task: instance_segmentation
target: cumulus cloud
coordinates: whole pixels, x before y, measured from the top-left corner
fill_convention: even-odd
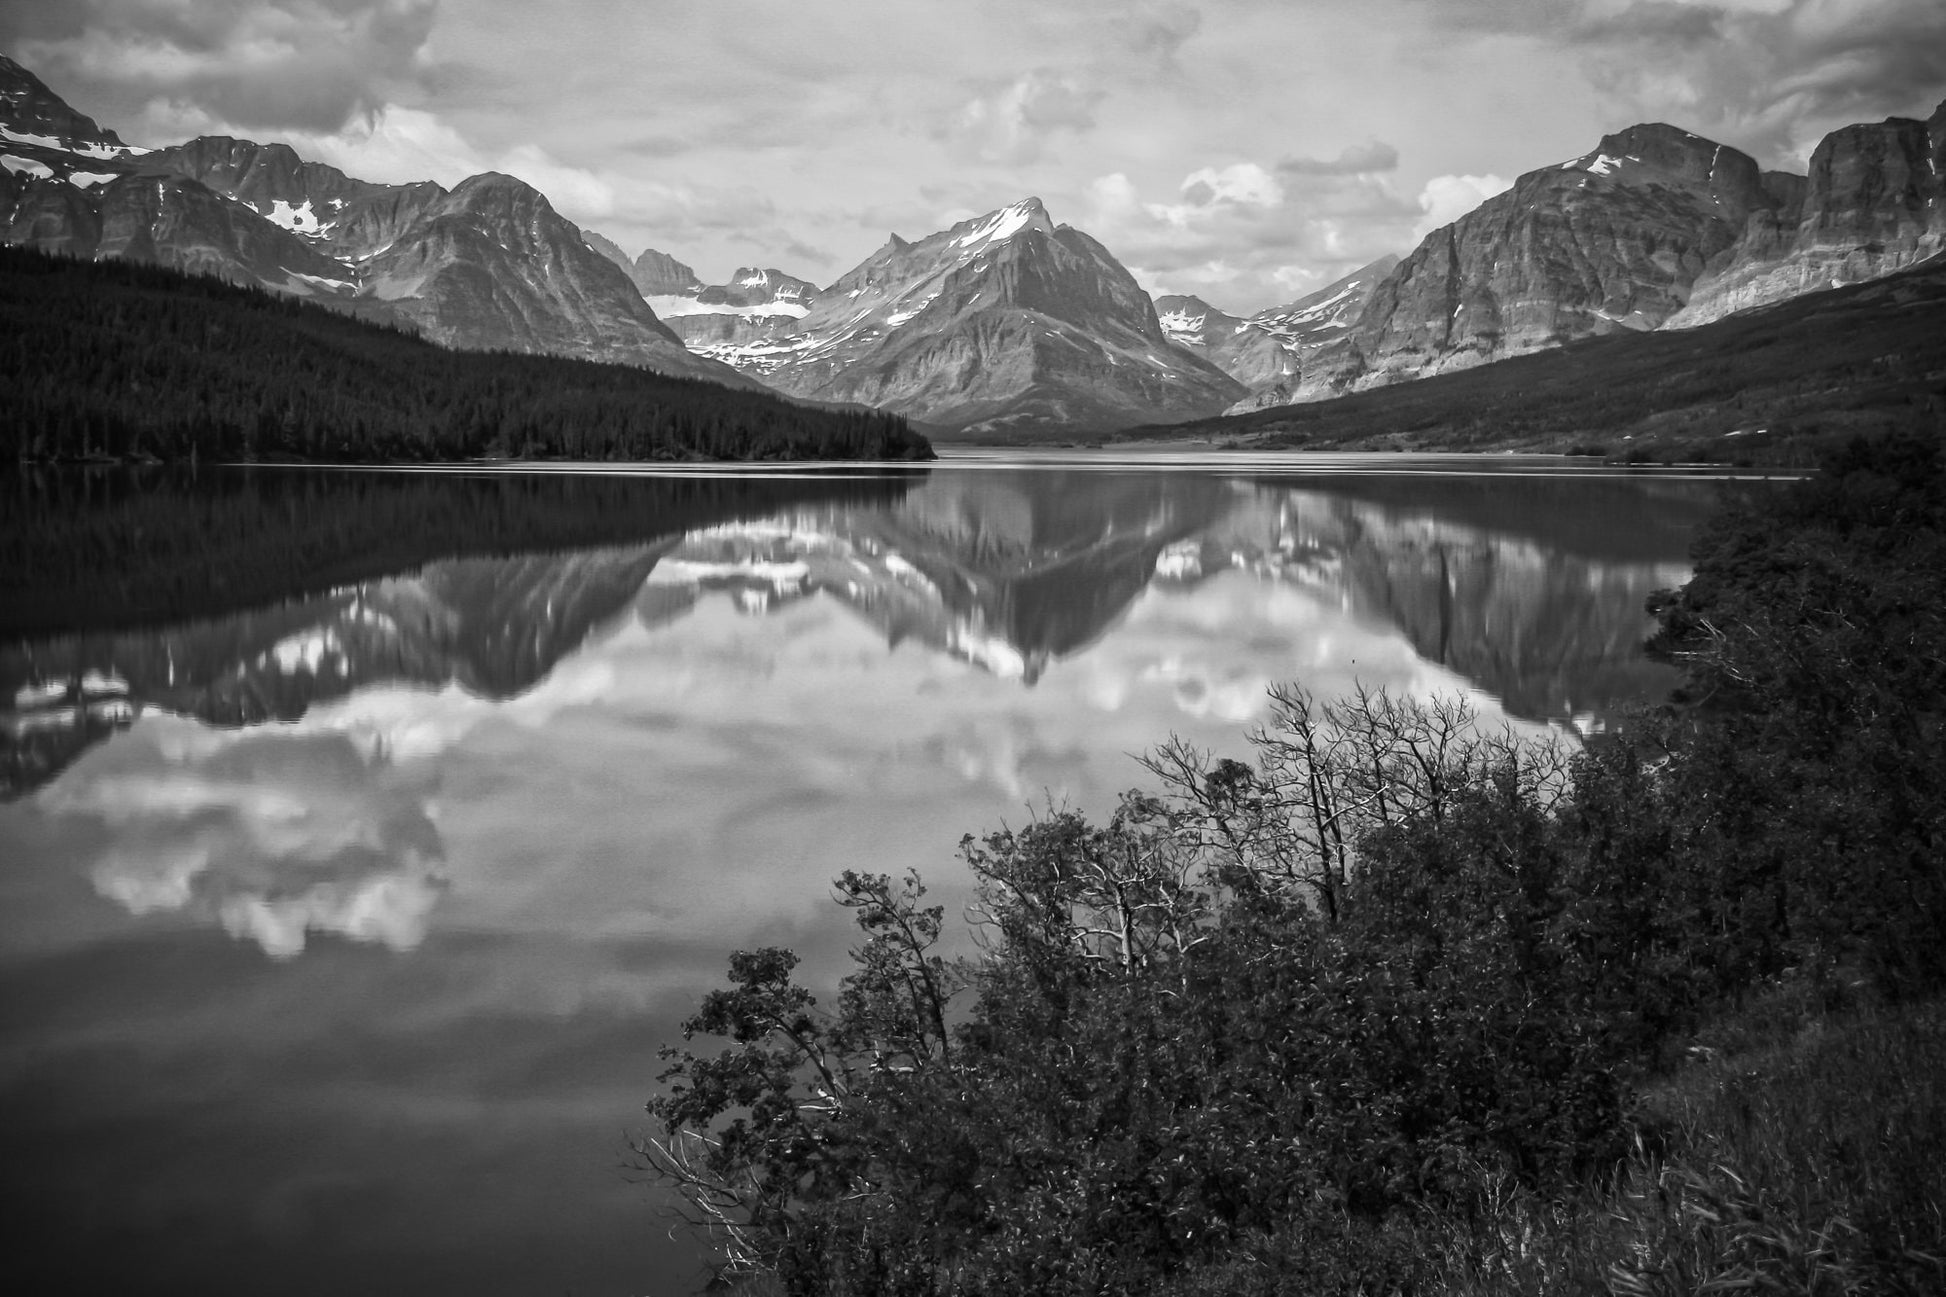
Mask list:
[[[0,9],[0,41],[36,69],[84,90],[89,104],[164,125],[203,118],[251,129],[337,130],[357,116],[373,113],[424,74],[430,62],[423,56],[439,0],[47,0],[21,0]]]
[[[1419,205],[1399,195],[1384,174],[1339,168],[1334,164],[1307,171],[1244,162],[1198,168],[1184,177],[1172,202],[1147,199],[1124,172],[1097,177],[1084,193],[1081,223],[1123,261],[1152,293],[1195,293],[1223,309],[1243,315],[1306,293],[1386,253],[1405,250],[1416,237],[1410,227],[1422,213]],[[1384,160],[1376,149],[1348,150],[1352,166]]]
[[[1452,223],[1490,198],[1509,189],[1512,182],[1497,175],[1449,175],[1435,176],[1426,183],[1417,200],[1422,215],[1412,228],[1415,240],[1423,238],[1433,230]]]
[[[282,138],[306,157],[329,164],[359,178],[382,183],[403,183],[430,179],[449,186],[470,175],[489,169],[487,158],[451,126],[432,113],[388,104],[342,129],[325,132],[283,131]]]
[[[677,250],[728,231],[759,247],[781,249],[823,264],[832,259],[782,227],[774,199],[750,185],[708,187],[647,177],[625,165],[590,167],[568,163],[537,143],[523,142],[499,151],[483,148],[432,112],[389,104],[337,131],[325,133],[285,130],[273,134],[305,157],[330,164],[358,178],[388,184],[431,179],[450,187],[466,177],[490,170],[515,176],[544,193],[556,209],[576,223],[635,245]]]
[[[1282,188],[1271,175],[1255,163],[1241,162],[1220,168],[1206,167],[1190,173],[1181,184],[1182,204],[1158,206],[1155,210],[1174,223],[1182,224],[1192,219],[1197,211],[1225,204],[1239,206],[1269,208],[1281,205],[1284,197]]]
[[[1537,45],[1536,56],[1570,59],[1605,105],[1607,118],[1617,126],[1635,121],[1666,120],[1750,152],[1768,166],[1799,167],[1821,136],[1842,125],[1900,114],[1927,114],[1946,92],[1946,6],[1935,0],[1418,0],[1418,9],[1443,40],[1509,39]]]
[[[1016,165],[1039,158],[1049,137],[1060,131],[1083,133],[1095,125],[1094,109],[1104,92],[1085,86],[1071,76],[1039,68],[1001,84],[985,84],[959,106],[935,133],[957,154],[970,160]]]

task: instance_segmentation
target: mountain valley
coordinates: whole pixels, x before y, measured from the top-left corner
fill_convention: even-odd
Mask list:
[[[1472,368],[1590,338],[1688,329],[1782,300],[1894,273],[1946,250],[1946,103],[1925,122],[1900,118],[1833,131],[1813,153],[1808,176],[1762,170],[1748,154],[1672,126],[1649,122],[1612,133],[1579,158],[1532,170],[1401,257],[1385,256],[1297,300],[1240,316],[1193,295],[1150,296],[1106,247],[1029,197],[912,241],[897,236],[826,287],[775,267],[749,266],[712,285],[674,255],[651,247],[636,254],[563,218],[541,192],[514,177],[486,172],[455,184],[372,184],[273,144],[210,135],[156,150],[135,147],[64,102],[21,65],[0,55],[0,233],[6,242],[70,256],[146,261],[250,284],[414,331],[449,348],[530,352],[616,362],[827,405],[881,407],[944,437],[993,442],[1093,439],[1129,428],[1247,414]]]

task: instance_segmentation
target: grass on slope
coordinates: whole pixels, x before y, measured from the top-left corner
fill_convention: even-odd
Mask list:
[[[1699,1035],[1688,1062],[1645,1090],[1646,1123],[1661,1139],[1642,1145],[1613,1181],[1568,1204],[1514,1198],[1476,1229],[1451,1231],[1441,1249],[1446,1293],[1474,1297],[1604,1292],[1651,1297],[1754,1291],[1838,1297],[1856,1294],[1935,1294],[1946,1290],[1946,1097],[1937,1081],[1946,1074],[1946,1002],[1822,1007],[1807,985],[1775,987]]]
[[[1914,427],[1934,430],[1946,422],[1946,260],[1935,258],[1924,265],[1878,281],[1817,293],[1691,329],[1585,339],[1542,353],[1327,400],[1171,426],[1144,427],[1122,435],[1134,439],[1205,437],[1252,448],[1322,450],[1520,450],[1591,454],[1632,461],[1675,460],[1811,464],[1820,446],[1836,438]]]
[[[1699,1032],[1682,1062],[1643,1088],[1642,1140],[1615,1171],[1565,1196],[1544,1197],[1508,1182],[1470,1219],[1433,1211],[1367,1228],[1345,1222],[1352,1253],[1406,1260],[1418,1297],[1695,1297],[1699,1294],[1780,1293],[1803,1297],[1933,1297],[1946,1290],[1946,1097],[1936,1079],[1946,1075],[1946,1001],[1892,1005],[1828,1000],[1830,989],[1783,982]],[[1325,1287],[1305,1271],[1306,1249],[1293,1240],[1287,1265],[1264,1260],[1274,1241],[1247,1258],[1185,1273],[1157,1291],[1157,1297],[1291,1297]]]

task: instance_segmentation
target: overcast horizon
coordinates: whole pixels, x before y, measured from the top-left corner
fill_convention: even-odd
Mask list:
[[[720,283],[739,265],[772,266],[826,285],[897,233],[911,239],[1029,195],[1106,245],[1152,294],[1193,293],[1239,315],[1295,298],[1387,252],[1400,253],[1526,171],[1588,152],[1604,134],[1641,121],[1666,121],[1798,172],[1823,134],[1853,122],[1928,115],[1946,93],[1946,6],[1932,0],[1381,0],[1355,5],[1324,0],[1074,0],[1057,8],[1013,0],[948,5],[878,0],[824,6],[729,0],[705,8],[635,0],[572,0],[540,6],[495,0],[17,0],[0,13],[0,45],[73,105],[132,143],[155,147],[210,133],[281,141],[364,180],[453,182],[488,169],[533,183],[570,219],[636,253],[653,246]]]

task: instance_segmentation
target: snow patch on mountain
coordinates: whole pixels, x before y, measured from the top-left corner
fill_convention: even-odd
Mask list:
[[[796,300],[782,300],[741,305],[702,303],[695,297],[684,295],[654,295],[645,299],[659,318],[710,315],[726,315],[749,319],[759,319],[777,316],[800,318],[808,312],[808,306]]]
[[[260,212],[266,219],[283,228],[302,235],[317,236],[325,230],[314,212],[312,202],[308,199],[294,208],[286,199],[275,199],[269,212]]]
[[[66,147],[55,137],[19,132],[0,126],[0,136],[11,142],[31,145],[44,148],[66,151]]]
[[[1195,345],[1201,341],[1201,334],[1207,313],[1180,309],[1158,314],[1158,320],[1171,342],[1179,344]]]
[[[1636,155],[1610,155],[1598,149],[1591,154],[1585,155],[1561,164],[1561,170],[1583,170],[1595,175],[1604,176],[1614,175],[1627,168],[1629,164],[1641,164],[1644,160]]]
[[[1044,229],[1048,226],[1048,218],[1039,200],[1030,198],[1001,209],[956,240],[954,246],[968,248],[1006,239],[1021,230],[1037,223]]]

